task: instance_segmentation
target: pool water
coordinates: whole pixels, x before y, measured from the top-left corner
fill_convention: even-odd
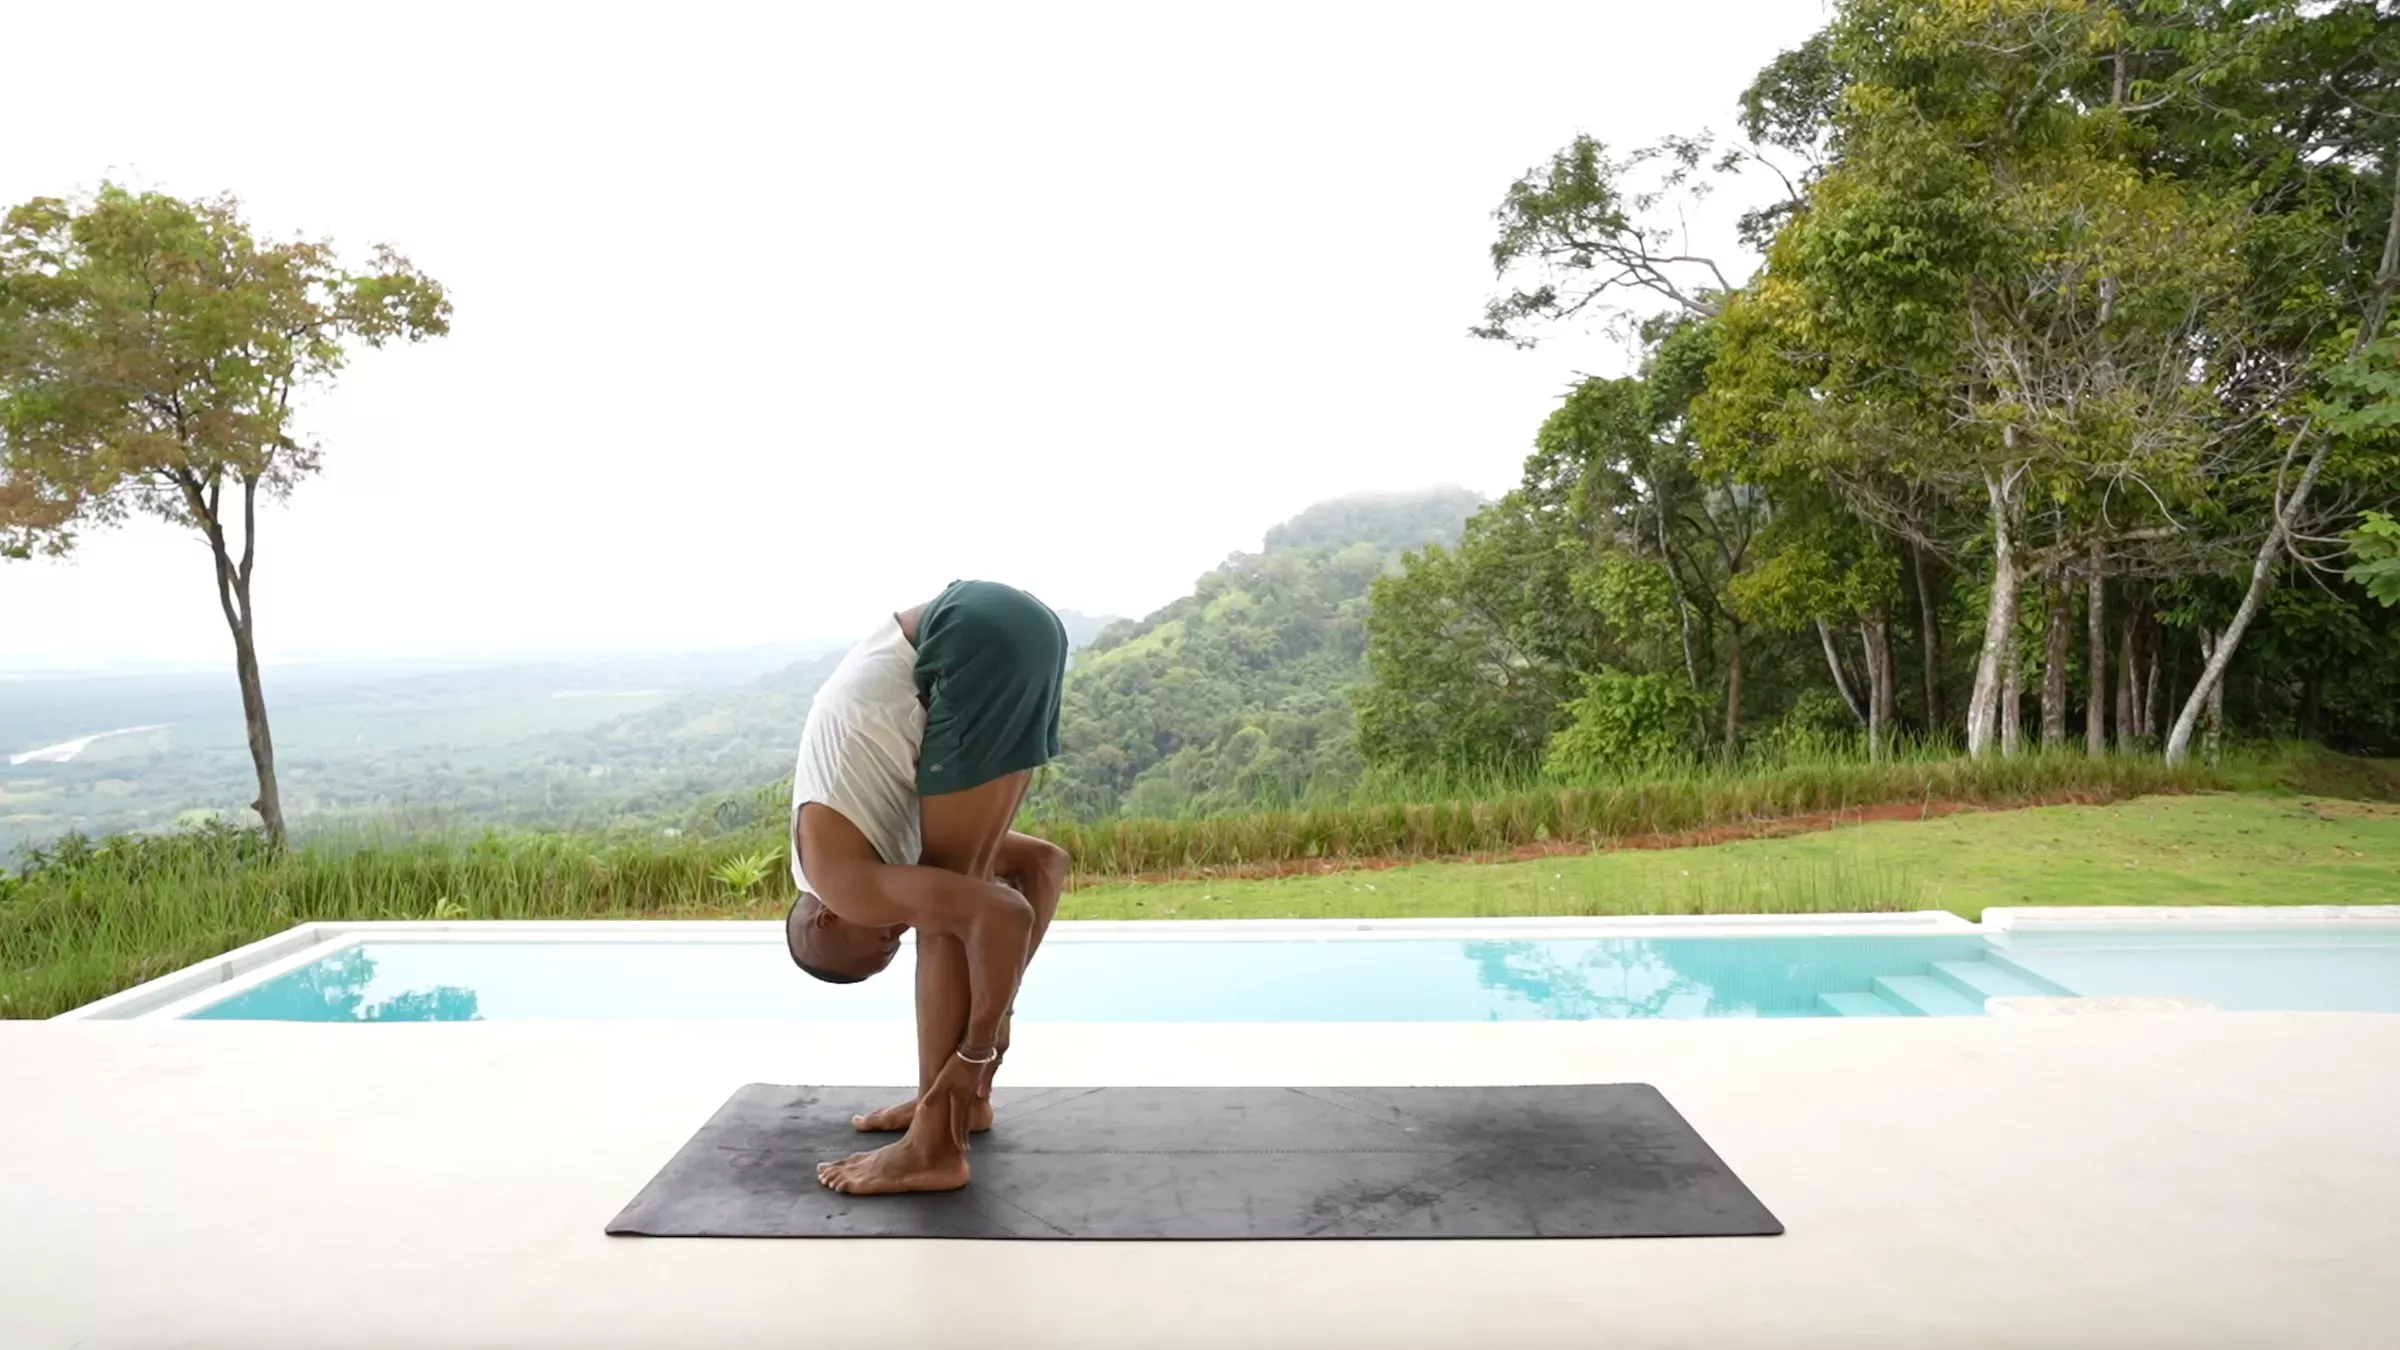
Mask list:
[[[2400,929],[2329,933],[2323,930],[2243,933],[2016,933],[2006,947],[2008,959],[2061,985],[2087,995],[2200,997],[2223,1009],[2237,1011],[2400,1011]]]
[[[2400,1010],[2400,929],[2331,933],[2058,933],[1996,941],[1980,934],[1760,935],[1582,939],[1444,938],[1088,939],[1050,942],[1039,954],[1017,1004],[1022,1021],[1311,1022],[1981,1015],[1985,996],[2184,995],[2234,1010]],[[338,1022],[366,1021],[759,1019],[907,1021],[913,986],[905,954],[885,976],[854,986],[826,986],[795,970],[778,940],[371,940],[349,946],[184,1015],[195,1018]]]

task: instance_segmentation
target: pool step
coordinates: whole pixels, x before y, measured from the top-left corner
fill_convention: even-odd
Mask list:
[[[1925,1016],[1968,1016],[1984,1014],[1984,1000],[1993,997],[2044,997],[2060,995],[2062,988],[1996,953],[1988,957],[1932,962],[1926,974],[1884,976],[1873,980],[1870,991],[1819,994],[1818,1005],[1827,1014],[1852,1017]]]
[[[1905,1016],[1902,1009],[1873,993],[1863,992],[1821,993],[1818,998],[1819,1006],[1835,1015],[1851,1017]]]
[[[1933,962],[1931,968],[1932,975],[1980,1006],[1983,999],[1991,997],[2046,997],[2051,992],[2012,972],[1981,959]]]
[[[1970,999],[1935,977],[1926,975],[1883,976],[1873,981],[1872,988],[1882,999],[1895,1005],[1907,1014],[1931,1016],[1956,1016],[1979,1015],[1984,1011],[1981,998]]]
[[[1996,969],[2019,979],[2032,986],[2036,993],[2043,996],[2062,997],[2079,996],[2079,992],[2049,978],[2009,955],[1996,950],[1986,952],[1982,960]]]
[[[1685,993],[1670,996],[1657,1013],[1658,1017],[1683,1019],[1709,1017],[1711,997],[1708,993]]]

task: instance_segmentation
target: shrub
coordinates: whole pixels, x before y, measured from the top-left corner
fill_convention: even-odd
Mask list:
[[[1810,689],[1803,691],[1768,736],[1772,744],[1786,758],[1817,758],[1856,752],[1859,739],[1857,719],[1846,703],[1830,690]]]
[[[1607,670],[1584,677],[1582,696],[1563,705],[1570,720],[1550,741],[1545,768],[1551,777],[1563,782],[1590,782],[1687,760],[1693,757],[1707,710],[1701,697],[1687,682],[1672,676]]]

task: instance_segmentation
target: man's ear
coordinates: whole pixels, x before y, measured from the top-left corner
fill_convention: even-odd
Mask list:
[[[809,921],[810,928],[829,929],[838,922],[838,918],[831,909],[819,901],[816,909]]]

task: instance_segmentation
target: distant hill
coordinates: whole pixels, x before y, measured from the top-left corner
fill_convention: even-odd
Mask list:
[[[1486,502],[1481,495],[1461,487],[1447,486],[1409,493],[1369,493],[1336,498],[1310,506],[1294,518],[1265,532],[1264,552],[1345,546],[1367,542],[1386,552],[1397,553],[1418,550],[1431,543],[1456,544],[1466,519]]]
[[[648,809],[731,784],[770,779],[787,770],[798,727],[831,654],[796,645],[430,668],[425,662],[269,667],[264,674],[286,810],[300,832],[339,819],[406,813],[496,823],[577,823],[616,817],[633,801]],[[91,834],[160,828],[196,813],[240,812],[256,791],[233,673],[11,679],[0,687],[0,866],[16,846],[76,830]]]
[[[1120,810],[1140,814],[1204,811],[1341,787],[1358,775],[1348,691],[1363,681],[1368,588],[1406,552],[1434,542],[1453,544],[1483,498],[1459,488],[1423,492],[1366,494],[1318,503],[1267,533],[1262,553],[1237,553],[1197,582],[1192,593],[1139,620],[1113,624],[1078,658],[1069,675],[1062,714],[1062,756],[1037,790],[1035,810],[1089,817]]]
[[[1070,650],[1079,650],[1089,646],[1110,626],[1123,620],[1115,616],[1092,616],[1070,609],[1059,609],[1054,611],[1060,619],[1069,641]]]

